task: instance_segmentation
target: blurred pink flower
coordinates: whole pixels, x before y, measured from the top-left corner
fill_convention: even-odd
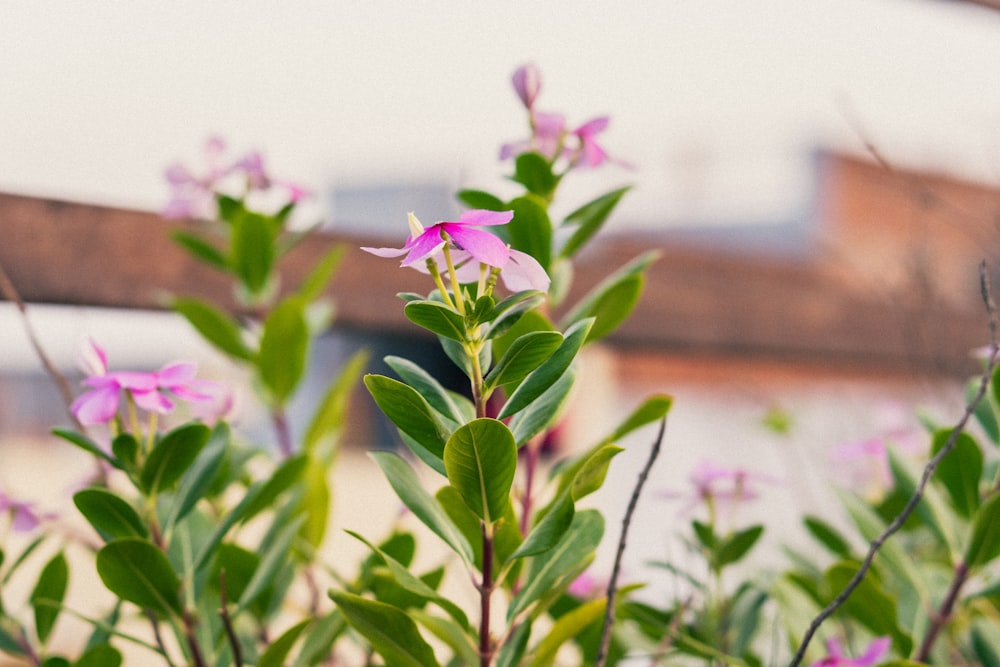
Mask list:
[[[534,102],[541,88],[541,76],[540,71],[534,63],[528,63],[518,68],[514,73],[512,77],[512,82],[518,96],[526,108],[530,110],[533,108]]]
[[[585,123],[572,132],[579,142],[578,146],[567,150],[567,158],[571,165],[592,168],[599,166],[610,159],[607,154],[597,141],[596,135],[605,130],[609,123],[609,119],[606,115],[594,119]]]
[[[834,447],[829,456],[843,484],[856,488],[872,498],[880,497],[893,482],[889,461],[890,448],[898,452],[910,455],[918,455],[926,446],[925,440],[915,423],[910,410],[896,401],[888,401],[876,406],[874,417],[876,435],[862,440],[844,443]]]
[[[173,399],[179,399],[193,404],[218,402],[221,385],[212,381],[196,379],[196,365],[189,362],[180,362],[166,365],[156,372],[108,371],[106,352],[95,342],[91,341],[90,374],[82,383],[90,389],[75,399],[69,408],[83,425],[106,424],[113,420],[118,412],[122,392],[127,392],[138,407],[149,412],[164,414],[171,412],[175,406]]]
[[[854,659],[846,658],[841,649],[839,639],[833,637],[827,641],[828,656],[814,663],[809,667],[873,667],[883,658],[890,648],[891,642],[889,637],[880,637],[873,640],[861,656]]]
[[[0,490],[0,514],[9,513],[12,518],[12,527],[15,532],[30,532],[39,526],[42,521],[57,518],[55,513],[40,513],[35,510],[35,504],[17,500]]]
[[[513,211],[498,212],[478,209],[465,211],[457,221],[443,221],[436,223],[425,229],[411,212],[410,217],[411,234],[402,248],[379,248],[363,247],[362,250],[381,257],[395,257],[406,255],[400,266],[410,266],[419,261],[432,257],[449,241],[481,263],[498,268],[504,267],[509,259],[509,252],[505,243],[498,237],[491,233],[475,229],[473,227],[507,224],[513,217]]]
[[[762,483],[773,484],[779,481],[776,477],[763,473],[749,471],[742,468],[725,466],[703,458],[695,467],[688,478],[694,490],[690,493],[685,494],[669,491],[659,494],[667,499],[686,498],[688,501],[680,511],[687,514],[700,505],[706,505],[713,516],[718,511],[728,511],[731,515],[741,503],[759,498],[758,484]]]

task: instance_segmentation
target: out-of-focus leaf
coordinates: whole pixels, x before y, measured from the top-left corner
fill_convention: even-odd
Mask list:
[[[180,583],[164,553],[149,541],[137,538],[125,538],[109,542],[97,554],[96,565],[99,576],[110,591],[122,599],[162,614],[182,615],[182,607],[179,594]]]
[[[529,667],[546,667],[553,664],[559,649],[564,643],[576,637],[589,625],[602,617],[607,606],[604,597],[586,602],[569,612],[559,617],[547,634],[536,647]]]
[[[194,462],[211,435],[211,430],[202,423],[190,423],[181,426],[165,434],[151,451],[144,464],[140,476],[140,480],[144,490],[152,495],[171,488]]]
[[[245,342],[242,330],[238,322],[214,306],[202,300],[191,298],[177,298],[172,303],[172,308],[184,317],[206,341],[225,354],[237,360],[252,361],[255,355]]]
[[[352,393],[361,377],[362,372],[369,360],[368,351],[360,350],[352,355],[340,368],[337,378],[330,386],[317,408],[303,438],[303,448],[305,452],[316,455],[323,462],[330,462],[335,451],[337,435],[345,423],[347,410]]]
[[[285,660],[303,631],[312,621],[308,619],[294,625],[289,628],[270,644],[260,656],[257,662],[257,667],[281,667],[285,664]]]
[[[31,594],[30,599],[34,612],[36,634],[42,645],[46,644],[61,611],[61,606],[67,589],[69,573],[68,564],[64,554],[60,551],[43,567],[36,584]]]
[[[980,505],[980,495],[979,486],[983,468],[983,454],[979,445],[973,437],[963,432],[958,434],[953,448],[938,464],[936,477],[944,486],[951,500],[952,506],[961,517],[970,518]],[[934,434],[931,453],[935,455],[941,450],[951,437],[951,430],[941,430]]]
[[[245,210],[233,223],[231,238],[231,264],[234,271],[251,295],[260,295],[268,285],[275,259],[275,235],[272,222],[266,216]]]
[[[603,280],[586,294],[570,311],[563,319],[562,325],[566,326],[589,317],[595,317],[596,321],[588,339],[591,342],[600,339],[613,331],[628,318],[637,302],[644,284],[643,274],[646,269],[659,255],[658,251],[649,251],[632,260]]]
[[[53,434],[63,439],[106,462],[110,465],[118,469],[123,469],[122,463],[116,458],[110,455],[89,438],[74,431],[66,429],[55,428],[51,430]]]
[[[170,235],[174,241],[187,250],[192,256],[206,264],[220,270],[225,270],[229,268],[226,258],[222,251],[214,244],[200,235],[182,230],[174,230]]]
[[[505,203],[497,197],[487,192],[473,189],[464,189],[457,192],[456,196],[460,201],[471,209],[481,209],[495,211],[501,211],[505,210]]]
[[[546,158],[538,153],[529,151],[519,154],[515,161],[515,172],[512,178],[526,188],[529,192],[546,200],[551,198],[553,192],[559,181],[559,177],[553,173],[552,166]]]
[[[720,569],[741,559],[750,551],[764,532],[764,526],[756,525],[736,532],[723,540],[715,554],[715,565]]]
[[[851,559],[852,557],[850,545],[846,539],[834,528],[820,518],[812,516],[806,516],[803,521],[806,528],[812,536],[833,554],[843,559]]]
[[[277,305],[265,319],[259,354],[256,361],[260,378],[269,391],[276,405],[283,405],[297,388],[306,366],[310,336],[305,314],[305,303],[300,297],[289,297]]]
[[[127,537],[135,537],[144,538],[148,536],[148,530],[135,509],[119,496],[102,488],[94,488],[83,489],[73,496],[74,503],[80,512],[105,540]]]
[[[392,667],[435,667],[439,665],[430,646],[422,636],[413,620],[405,613],[399,609],[390,605],[344,592],[331,591],[330,595],[353,627],[370,642],[373,649]]]
[[[100,644],[89,647],[73,664],[73,667],[119,667],[122,663],[122,656],[118,650],[108,644]]]
[[[345,254],[346,248],[342,245],[337,245],[323,256],[315,265],[303,281],[298,290],[299,295],[307,302],[312,302],[321,297],[325,291]]]
[[[872,575],[863,578],[841,608],[843,612],[863,625],[876,635],[888,635],[892,637],[893,646],[902,654],[909,654],[914,640],[900,628],[897,621],[897,604]],[[831,598],[843,591],[860,567],[858,563],[843,561],[832,565],[826,572],[826,579],[830,592]]]
[[[1000,555],[1000,493],[993,493],[977,510],[972,518],[972,535],[965,552],[964,562],[971,568],[976,568],[987,564]]]
[[[245,523],[261,512],[272,507],[277,497],[301,480],[308,464],[308,455],[300,454],[283,461],[266,480],[262,480],[262,486],[245,508],[240,521]]]
[[[560,250],[560,256],[568,258],[574,256],[601,228],[630,186],[627,186],[605,194],[585,204],[568,215],[564,220],[564,225],[575,225],[576,229]]]
[[[514,219],[503,228],[506,232],[512,247],[528,254],[535,258],[542,267],[547,270],[552,260],[552,225],[544,204],[537,198],[531,195],[526,195],[512,200],[509,205],[514,212]]]
[[[213,429],[207,443],[192,466],[182,478],[177,494],[173,500],[168,518],[164,523],[164,530],[168,531],[178,521],[185,517],[209,491],[223,465],[230,442],[230,427],[224,422],[220,422]]]

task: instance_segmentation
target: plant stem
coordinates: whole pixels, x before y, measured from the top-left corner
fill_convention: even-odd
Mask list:
[[[293,447],[290,427],[285,413],[283,407],[276,407],[272,409],[272,422],[277,436],[279,450],[284,458],[290,458],[293,453]]]
[[[184,631],[191,654],[193,667],[207,667],[195,634],[195,622],[190,612],[185,611],[183,615]]]
[[[493,652],[493,646],[490,634],[491,596],[494,587],[493,576],[493,553],[494,541],[492,532],[486,522],[481,522],[482,538],[482,577],[480,589],[480,609],[481,615],[479,632],[480,638],[479,652],[480,656],[480,667],[488,667],[492,664]]]
[[[959,593],[969,574],[968,566],[963,562],[956,564],[954,577],[940,608],[933,618],[915,659],[919,662],[927,662],[934,643],[942,630],[950,618]]]

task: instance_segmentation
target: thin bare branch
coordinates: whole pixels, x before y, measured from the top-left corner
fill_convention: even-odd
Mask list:
[[[937,454],[927,463],[917,487],[902,510],[880,535],[873,540],[860,568],[841,593],[812,620],[789,666],[796,667],[801,663],[813,637],[821,625],[844,604],[865,577],[882,545],[900,529],[914,511],[922,498],[926,487],[941,461],[950,453],[977,407],[986,395],[998,361],[997,322],[997,309],[991,293],[989,276],[985,261],[980,264],[980,276],[982,295],[989,318],[990,352],[979,382],[977,390],[967,404],[963,414],[951,431],[948,439]]]

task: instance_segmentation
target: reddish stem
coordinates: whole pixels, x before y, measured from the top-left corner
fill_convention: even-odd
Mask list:
[[[922,663],[928,661],[930,653],[938,636],[950,618],[961,589],[967,579],[969,572],[968,566],[963,562],[959,562],[956,567],[954,577],[940,608],[932,618],[930,625],[915,660]]]
[[[490,634],[490,602],[493,589],[493,537],[487,529],[487,525],[482,522],[482,582],[480,588],[480,604],[481,610],[479,655],[480,653],[480,667],[489,667],[492,662],[493,652],[493,646]]]

